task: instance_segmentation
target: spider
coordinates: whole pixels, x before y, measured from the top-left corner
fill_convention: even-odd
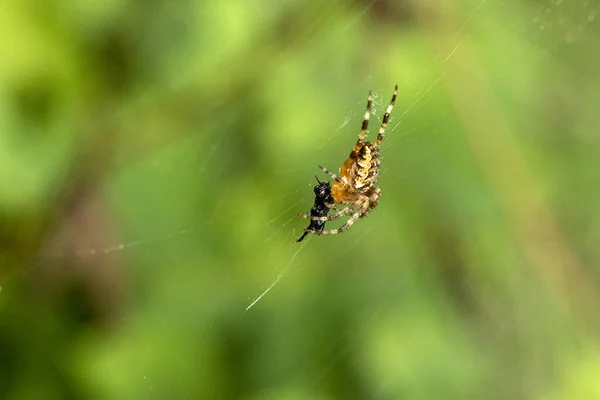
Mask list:
[[[310,214],[297,214],[303,218],[323,222],[334,220],[349,214],[353,214],[340,228],[331,230],[323,230],[324,226],[310,224],[305,230],[305,234],[311,233],[319,235],[324,234],[336,234],[341,233],[348,229],[360,218],[365,216],[378,205],[381,192],[375,185],[379,176],[380,161],[379,159],[380,151],[379,147],[383,139],[386,127],[397,97],[398,85],[395,85],[393,95],[382,121],[376,140],[372,144],[365,139],[371,113],[372,99],[372,92],[369,91],[367,104],[361,129],[356,143],[349,156],[340,169],[340,176],[335,175],[326,168],[319,165],[320,169],[335,180],[331,189],[331,195],[335,204],[324,204],[331,208],[342,207],[335,214],[328,216],[326,211],[323,216],[317,216]]]
[[[314,188],[315,198],[314,204],[310,212],[310,217],[326,217],[330,209],[334,207],[334,201],[331,195],[331,184],[328,182],[321,182],[316,175],[315,177],[318,183]],[[310,224],[303,234],[296,242],[300,242],[308,235],[309,231],[322,232],[326,222],[321,220],[311,219]]]

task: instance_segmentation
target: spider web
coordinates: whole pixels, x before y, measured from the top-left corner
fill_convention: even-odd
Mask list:
[[[501,136],[507,132],[539,132],[557,122],[548,110],[556,106],[534,98],[537,93],[523,88],[548,83],[534,75],[557,76],[584,86],[594,74],[577,59],[600,62],[590,44],[598,44],[600,6],[592,2],[573,3],[551,0],[515,4],[506,1],[464,0],[429,8],[427,4],[372,1],[358,8],[335,3],[311,14],[316,20],[301,27],[279,28],[290,46],[259,48],[260,57],[278,62],[259,62],[243,71],[245,78],[220,78],[204,99],[192,76],[205,68],[201,63],[182,72],[168,84],[177,95],[167,103],[169,111],[161,114],[165,92],[158,89],[134,103],[144,116],[141,128],[149,129],[148,138],[120,139],[109,161],[114,165],[84,208],[73,211],[46,244],[34,271],[65,261],[92,269],[119,270],[134,285],[150,287],[135,295],[133,308],[148,309],[158,333],[146,337],[149,342],[163,340],[172,307],[187,320],[203,321],[182,334],[182,342],[189,344],[192,333],[230,333],[222,347],[248,345],[241,337],[282,339],[269,329],[281,328],[297,344],[304,325],[323,340],[317,361],[302,363],[298,389],[275,380],[257,378],[257,391],[282,387],[281,396],[330,392],[332,398],[397,398],[401,395],[431,398],[477,398],[484,394],[482,387],[469,382],[491,380],[499,398],[522,398],[549,391],[548,372],[539,360],[523,360],[523,378],[509,370],[494,380],[491,370],[508,366],[516,358],[488,360],[498,354],[487,348],[481,356],[476,349],[497,344],[514,357],[516,344],[499,334],[488,342],[479,338],[514,316],[514,329],[524,330],[514,340],[522,340],[536,352],[551,348],[581,326],[568,307],[596,294],[576,250],[571,249],[554,214],[548,210],[557,198],[548,183],[537,178],[544,166],[534,151],[540,139],[522,133],[517,139]],[[382,144],[381,203],[369,217],[359,220],[345,233],[328,237],[309,236],[301,243],[295,242],[309,222],[295,215],[311,210],[315,174],[327,180],[317,167],[318,163],[336,172],[357,138],[368,90],[373,88],[374,106],[368,137],[373,139],[396,82],[401,90]],[[543,325],[557,316],[576,320],[535,346],[527,320],[544,294],[560,304],[534,321]],[[123,380],[138,380],[136,385],[149,390],[161,385],[161,349],[155,361],[123,373]],[[509,254],[501,263],[528,266],[499,273],[500,265],[473,261],[481,270],[460,267],[492,250],[491,240],[499,240],[497,251]],[[99,363],[88,373],[108,383],[112,356],[101,351],[112,346],[103,344],[85,349]],[[359,41],[368,34],[370,44],[361,49],[364,68],[346,68],[333,57],[356,57],[351,48],[336,49]],[[512,311],[523,288],[517,281],[541,282],[521,315]],[[225,42],[223,59],[245,58],[244,45]],[[390,39],[396,18],[406,18],[406,29]],[[339,378],[357,375],[361,382],[335,388]],[[419,379],[426,375],[443,383],[440,388],[430,388]],[[406,364],[399,364],[384,357],[387,352],[404,355]],[[172,112],[185,122],[167,124],[161,119]],[[490,233],[481,219],[504,227]],[[143,317],[134,317],[133,330],[145,327]],[[548,251],[539,237],[549,237],[554,250]],[[453,376],[455,360],[462,359],[459,376]],[[522,378],[514,387],[504,388],[503,382]],[[546,94],[564,94],[558,83]],[[582,299],[569,293],[573,286],[581,289]],[[498,166],[515,168],[511,175],[500,172]],[[171,344],[168,350],[183,355],[185,350]],[[160,129],[172,129],[175,139],[167,138]],[[341,225],[344,221],[327,222],[327,230]],[[281,358],[261,358],[277,366]],[[137,331],[123,341],[131,346]],[[185,395],[184,383],[173,390]],[[527,386],[530,381],[546,382],[535,387]],[[197,104],[207,108],[195,116]],[[267,14],[267,28],[276,19]],[[414,374],[402,370],[412,363]],[[573,119],[585,117],[572,110]],[[311,322],[312,313],[323,320]],[[536,221],[528,219],[535,208]],[[480,231],[473,237],[463,231]],[[267,323],[269,312],[277,316]],[[421,360],[436,359],[435,365]]]

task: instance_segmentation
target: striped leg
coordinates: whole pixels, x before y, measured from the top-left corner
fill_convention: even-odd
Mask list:
[[[361,130],[359,134],[359,141],[364,140],[368,126],[371,112],[372,102],[372,93],[373,92],[369,91],[367,104],[362,125]]]
[[[379,146],[384,136],[385,129],[389,120],[390,114],[395,104],[398,92],[398,85],[395,85],[395,87],[391,101],[389,105],[383,118],[377,138],[373,144],[375,147]]]
[[[321,169],[321,170],[327,174],[333,179],[338,182],[342,184],[346,187],[348,187],[348,185],[340,178],[336,175],[331,172],[326,168],[320,165],[317,166]]]
[[[324,217],[316,217],[312,216],[309,214],[296,214],[299,216],[303,218],[308,219],[315,221],[328,221],[337,219],[343,216],[351,213],[354,209],[351,204],[349,206],[332,215]]]
[[[352,215],[352,217],[343,225],[340,228],[332,230],[328,230],[320,232],[313,232],[320,235],[337,234],[342,233],[353,225],[360,217],[368,212],[369,208],[369,202],[367,197],[363,195],[363,198],[357,203],[362,205],[360,209]]]

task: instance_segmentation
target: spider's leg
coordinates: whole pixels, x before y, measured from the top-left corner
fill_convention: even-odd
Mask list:
[[[325,204],[329,209],[333,209],[337,210],[338,205],[335,203],[325,203]]]
[[[349,207],[344,208],[338,212],[329,216],[322,217],[318,217],[312,216],[309,214],[296,214],[299,216],[303,218],[308,219],[315,221],[328,221],[337,219],[352,212],[355,209],[351,206],[347,206]]]
[[[372,199],[371,198],[368,210],[362,215],[360,216],[361,218],[366,216],[367,215],[373,210],[376,208],[379,202],[379,200],[378,198],[374,200]]]
[[[378,147],[383,139],[386,127],[389,120],[390,114],[395,104],[398,92],[398,85],[395,85],[393,95],[390,103],[383,118],[379,131],[377,138],[373,143],[373,147]]]
[[[313,233],[322,235],[323,234],[327,235],[328,234],[337,234],[343,232],[349,228],[362,216],[368,212],[369,208],[369,198],[365,197],[356,203],[362,204],[359,210],[355,212],[347,222],[338,229],[322,231],[323,232],[313,232]]]
[[[347,187],[348,185],[340,178],[336,175],[331,172],[326,168],[320,165],[317,166],[321,169],[321,170],[327,174],[333,179]]]
[[[381,191],[379,188],[373,187],[365,194],[368,198],[368,205],[369,205],[368,209],[364,214],[360,216],[360,218],[364,217],[368,214],[374,209],[376,208],[379,203],[379,200],[381,196]]]
[[[367,104],[362,125],[361,130],[359,134],[359,141],[360,141],[364,140],[368,126],[371,112],[372,100],[372,93],[373,92],[369,91]]]

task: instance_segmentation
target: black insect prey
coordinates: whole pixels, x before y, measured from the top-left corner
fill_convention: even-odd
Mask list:
[[[314,204],[310,212],[310,216],[315,217],[326,217],[330,209],[330,206],[334,204],[334,200],[331,196],[331,184],[328,182],[322,182],[316,177],[318,184],[314,187],[315,199]],[[310,220],[310,223],[306,230],[320,232],[324,230],[326,221]],[[305,231],[297,241],[297,242],[301,242],[310,232]]]

